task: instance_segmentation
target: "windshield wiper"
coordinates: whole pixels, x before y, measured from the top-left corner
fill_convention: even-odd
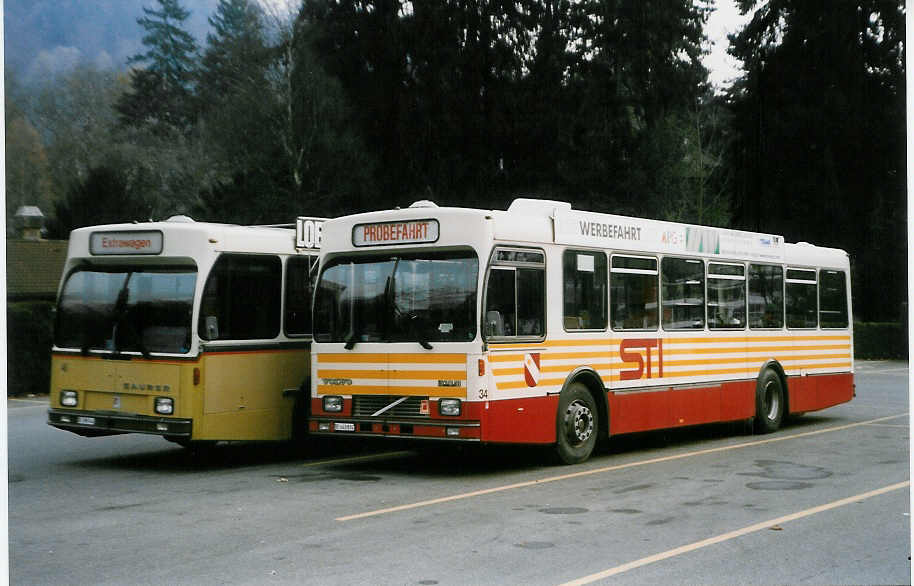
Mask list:
[[[409,329],[411,336],[416,338],[416,340],[424,349],[429,350],[433,349],[433,347],[422,333],[424,329],[417,326],[417,321],[421,318],[416,314],[412,312],[409,316]]]
[[[345,341],[344,349],[349,350],[354,349],[354,347],[358,342],[357,338],[358,336],[354,330],[353,330],[349,337]]]

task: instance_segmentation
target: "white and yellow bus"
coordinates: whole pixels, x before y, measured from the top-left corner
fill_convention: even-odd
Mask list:
[[[851,400],[854,390],[848,254],[840,250],[784,242],[780,236],[578,211],[565,202],[517,198],[506,211],[447,208],[421,201],[407,208],[330,219],[324,226],[320,274],[315,290],[310,429],[311,434],[403,437],[490,443],[554,444],[561,460],[570,464],[588,459],[598,439],[618,434],[723,421],[754,420],[759,432],[775,431],[787,415],[821,409]]]
[[[303,429],[307,403],[311,326],[312,268],[316,268],[322,218],[298,218],[295,227],[251,227],[197,222],[181,215],[166,221],[95,226],[73,230],[58,295],[51,372],[49,425],[85,436],[100,436],[125,433],[157,434],[184,446],[226,440],[288,440],[296,428]]]

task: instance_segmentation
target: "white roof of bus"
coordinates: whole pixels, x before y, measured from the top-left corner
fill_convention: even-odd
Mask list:
[[[494,225],[493,234],[496,240],[538,243],[552,242],[563,244],[652,253],[687,254],[715,258],[842,268],[848,265],[847,253],[841,250],[814,246],[806,243],[789,244],[779,235],[574,210],[569,202],[519,197],[513,201],[507,210],[485,210],[464,208],[440,207],[429,201],[417,202],[407,208],[355,214],[327,223],[325,230],[334,225],[350,226],[365,223],[426,217],[468,217],[490,218]]]
[[[89,236],[95,232],[121,233],[127,234],[148,231],[158,231],[163,234],[166,248],[162,253],[166,256],[178,254],[186,255],[189,251],[206,249],[223,251],[295,254],[295,231],[290,228],[279,227],[249,226],[203,222],[197,222],[182,216],[163,221],[109,224],[79,228],[72,231],[70,237],[70,256],[89,256]],[[174,246],[181,248],[180,253]]]

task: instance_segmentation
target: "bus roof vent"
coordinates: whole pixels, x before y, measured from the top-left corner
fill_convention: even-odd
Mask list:
[[[571,210],[572,207],[570,203],[561,201],[543,199],[527,198],[517,198],[512,201],[507,211],[510,212],[521,212],[529,214],[551,214],[558,210]]]
[[[411,204],[408,208],[435,208],[440,207],[432,201],[428,200],[420,200]]]
[[[188,216],[184,215],[175,215],[170,217],[166,220],[167,222],[184,223],[194,223],[195,221],[194,219]]]

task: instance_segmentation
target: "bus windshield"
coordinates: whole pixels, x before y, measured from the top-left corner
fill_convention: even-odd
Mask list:
[[[476,335],[476,312],[478,259],[474,251],[424,252],[379,256],[346,257],[333,260],[321,274],[316,291],[314,317],[316,340],[322,342],[346,342],[349,348],[357,342],[417,342],[429,349],[431,342],[472,341]]]
[[[174,353],[186,353],[190,351],[193,301],[197,273],[195,268],[173,267],[162,268],[142,267],[93,267],[78,269],[69,275],[62,289],[57,310],[55,344],[59,347],[79,348],[85,352],[91,349],[140,352],[145,355],[151,352]]]

